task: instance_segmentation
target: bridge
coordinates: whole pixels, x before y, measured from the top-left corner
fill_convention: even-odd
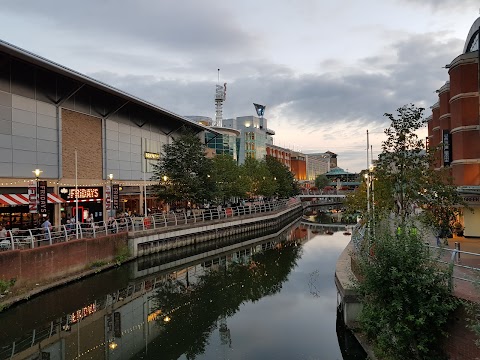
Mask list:
[[[320,199],[345,199],[346,195],[344,194],[309,194],[307,195],[303,194],[301,195],[297,195],[298,198],[302,200],[303,199],[309,199],[313,198]]]

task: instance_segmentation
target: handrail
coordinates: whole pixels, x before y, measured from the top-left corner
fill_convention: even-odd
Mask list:
[[[267,202],[261,202],[231,207],[225,207],[190,210],[188,215],[186,211],[154,214],[146,217],[123,217],[90,223],[73,223],[50,228],[39,228],[24,230],[9,231],[10,246],[0,247],[0,250],[15,250],[31,248],[76,240],[78,231],[78,239],[90,238],[127,232],[145,231],[151,229],[158,229],[181,225],[196,224],[202,222],[210,222],[235,217],[255,214],[265,212],[271,212],[297,205],[302,202],[297,198]]]

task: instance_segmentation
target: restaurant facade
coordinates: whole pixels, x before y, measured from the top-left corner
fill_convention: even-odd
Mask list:
[[[146,205],[151,210],[158,209],[159,205],[149,186],[156,184],[150,180],[154,163],[159,160],[163,145],[184,130],[194,131],[203,140],[205,131],[216,132],[204,126],[67,68],[0,40],[0,224],[15,228],[26,228],[42,222],[48,214],[53,224],[57,225],[76,214],[78,205],[79,220],[93,215],[95,221],[106,220],[109,215],[122,211],[134,214],[144,214]],[[40,188],[45,196],[40,197]],[[38,176],[33,172],[38,168]]]

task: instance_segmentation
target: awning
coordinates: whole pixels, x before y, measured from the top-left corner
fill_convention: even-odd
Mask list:
[[[28,194],[0,194],[0,204],[12,206],[10,205],[28,205],[29,203]],[[48,193],[47,196],[47,202],[50,203],[63,203],[64,201],[60,196],[54,193]]]

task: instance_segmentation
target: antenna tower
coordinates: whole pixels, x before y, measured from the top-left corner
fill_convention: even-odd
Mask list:
[[[220,85],[219,80],[220,69],[218,69],[218,74],[216,87],[215,98],[215,117],[214,126],[222,127],[223,111],[223,103],[226,99],[226,82],[222,85]]]

